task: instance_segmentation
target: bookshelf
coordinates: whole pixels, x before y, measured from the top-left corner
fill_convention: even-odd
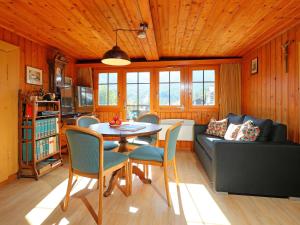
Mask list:
[[[60,132],[61,116],[60,101],[45,101],[37,100],[34,96],[31,101],[30,97],[20,91],[19,94],[19,149],[19,166],[18,177],[26,177],[38,179],[41,176],[50,172],[56,168],[62,165]]]

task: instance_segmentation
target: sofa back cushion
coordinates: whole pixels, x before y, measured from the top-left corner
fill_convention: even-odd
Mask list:
[[[283,124],[277,123],[273,123],[273,128],[271,134],[271,141],[274,142],[279,143],[283,143],[287,142],[287,126]]]
[[[242,124],[244,119],[244,115],[237,115],[233,113],[229,113],[226,118],[228,119],[228,126],[231,124]]]
[[[244,122],[246,122],[250,120],[253,122],[254,126],[258,126],[260,131],[259,135],[256,141],[267,141],[271,140],[270,136],[271,136],[273,125],[273,121],[269,119],[258,119],[254,117],[246,115],[244,118]]]

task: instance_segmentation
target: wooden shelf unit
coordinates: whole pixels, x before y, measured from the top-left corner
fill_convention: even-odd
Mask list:
[[[35,101],[37,100],[30,101],[19,91],[19,118],[18,122],[19,132],[19,167],[18,176],[19,178],[24,177],[34,178],[37,180],[41,176],[50,172],[63,164],[61,153],[61,117],[60,101]],[[55,127],[51,127],[54,133],[48,133],[38,138],[36,134],[36,129],[39,120],[51,119],[55,118],[55,122],[51,121]],[[48,153],[43,147],[42,155],[38,154],[37,149],[37,145],[41,140],[46,140]],[[51,137],[55,138],[56,144],[52,146],[54,152],[49,153],[49,141]],[[60,113],[53,115],[38,115],[44,110],[51,111],[57,111]],[[44,127],[47,127],[47,132],[50,132],[48,126],[50,122],[47,125],[43,124]],[[26,115],[29,111],[31,115]],[[26,109],[27,106],[30,110]]]

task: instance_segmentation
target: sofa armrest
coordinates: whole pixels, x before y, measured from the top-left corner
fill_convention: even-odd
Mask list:
[[[240,189],[247,193],[256,193],[268,195],[273,195],[300,196],[300,179],[296,178],[300,175],[300,145],[284,144],[279,144],[267,142],[247,142],[229,141],[219,140],[221,141],[216,141],[213,153],[213,175],[215,182],[215,189],[218,191],[223,191],[241,193]]]
[[[194,140],[196,140],[196,136],[199,134],[204,134],[207,129],[208,125],[209,124],[195,124],[194,127]]]

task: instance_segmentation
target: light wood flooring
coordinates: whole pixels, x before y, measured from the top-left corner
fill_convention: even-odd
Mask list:
[[[180,181],[180,186],[176,187],[171,168],[170,172],[170,188],[173,208],[168,208],[165,198],[163,174],[163,169],[155,167],[151,168],[153,184],[149,185],[142,184],[138,179],[134,178],[132,195],[127,198],[116,188],[112,196],[104,199],[104,212],[103,225],[110,225],[225,225],[249,225],[262,224],[271,225],[276,224],[281,225],[285,224],[289,225],[300,224],[300,201],[295,201],[284,199],[247,196],[217,194],[212,191],[204,171],[195,154],[191,152],[183,152],[177,151],[177,162]],[[0,224],[10,225],[35,224],[58,224],[62,225],[73,224],[93,225],[95,222],[90,214],[87,206],[91,205],[95,210],[97,206],[97,193],[95,181],[80,177],[74,189],[67,212],[63,212],[60,207],[60,203],[64,196],[67,184],[68,169],[66,165],[37,180],[28,179],[20,179],[0,188]]]

